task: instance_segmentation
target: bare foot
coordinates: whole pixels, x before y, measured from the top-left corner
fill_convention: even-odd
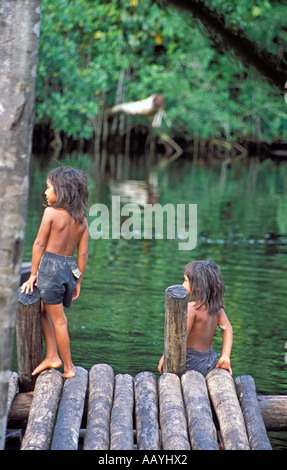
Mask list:
[[[51,360],[47,358],[46,357],[32,373],[32,376],[39,374],[41,372],[46,369],[53,368],[59,368],[62,364],[62,360],[61,362],[60,358],[53,360]]]
[[[73,367],[67,371],[62,374],[63,378],[67,378],[65,379],[71,378],[75,376],[75,368]]]

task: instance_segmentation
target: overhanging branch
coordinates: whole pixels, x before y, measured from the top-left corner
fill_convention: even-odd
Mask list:
[[[226,47],[227,45],[236,52],[242,61],[255,68],[260,75],[268,80],[270,84],[277,88],[282,94],[287,80],[287,68],[285,64],[280,68],[277,65],[277,57],[264,49],[257,43],[247,38],[245,32],[239,28],[233,29],[225,24],[224,18],[218,13],[210,9],[200,0],[168,0],[165,2],[159,1],[161,8],[163,5],[171,5],[189,11],[194,17],[201,21],[206,28],[211,30],[217,34]]]

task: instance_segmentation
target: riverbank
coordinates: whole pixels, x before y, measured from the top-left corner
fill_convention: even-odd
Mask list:
[[[178,150],[172,144],[174,141],[180,150],[179,156],[209,161],[213,159],[223,160],[248,158],[257,157],[261,160],[268,158],[276,161],[287,160],[287,141],[282,139],[272,143],[253,139],[240,139],[236,141],[229,141],[219,138],[199,139],[170,137],[172,141],[171,143],[162,140],[161,136],[152,134],[150,127],[142,125],[136,126],[129,130],[129,134],[110,134],[102,142],[97,142],[96,139],[76,139],[72,137],[68,137],[64,132],[59,133],[55,133],[52,129],[42,125],[36,125],[34,129],[33,138],[33,152],[39,154],[56,152],[60,156],[74,152],[82,152],[92,154],[96,152],[103,151],[110,153],[120,153],[133,158],[144,153],[148,154],[150,159],[156,160],[159,156],[169,158]]]

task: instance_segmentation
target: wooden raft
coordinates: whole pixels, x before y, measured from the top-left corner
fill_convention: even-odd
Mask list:
[[[252,376],[240,376],[233,380],[227,371],[215,368],[206,378],[196,371],[185,372],[186,348],[186,326],[188,294],[181,284],[166,288],[165,307],[165,336],[163,374],[158,378],[151,372],[142,372],[133,377],[128,374],[114,374],[113,368],[106,364],[96,364],[88,371],[81,367],[76,367],[76,376],[66,381],[56,369],[46,370],[39,375],[35,383],[31,373],[42,358],[41,310],[39,296],[36,289],[32,297],[18,293],[19,305],[16,324],[18,363],[18,373],[11,373],[8,402],[8,430],[16,430],[21,441],[21,450],[176,450],[217,450],[219,433],[225,450],[254,449],[271,449],[266,430],[287,430],[287,396],[257,397]],[[8,431],[7,441],[13,432]]]
[[[76,367],[76,377],[67,380],[63,379],[61,373],[54,369],[46,370],[38,376],[33,394],[25,393],[17,393],[17,374],[11,374],[9,405],[8,429],[22,428],[21,450],[195,450],[218,450],[217,432],[219,429],[225,450],[271,449],[265,425],[274,413],[274,409],[259,406],[262,401],[256,394],[253,378],[249,376],[240,376],[233,380],[227,371],[220,369],[215,369],[209,373],[206,379],[197,371],[188,371],[180,377],[173,373],[165,373],[158,378],[151,372],[142,372],[133,377],[128,374],[114,375],[113,368],[106,364],[95,364],[89,372],[81,367]],[[287,429],[287,401],[285,395],[277,425],[273,423],[273,428]]]

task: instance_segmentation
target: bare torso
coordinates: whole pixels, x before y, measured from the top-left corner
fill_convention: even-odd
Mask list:
[[[69,256],[73,256],[77,246],[84,232],[87,227],[87,222],[81,224],[77,224],[75,220],[70,216],[66,210],[62,209],[48,208],[53,211],[49,234],[45,250],[46,251],[61,255]]]
[[[197,310],[195,309],[194,302],[190,302],[188,305],[188,311],[187,334],[187,349],[194,349],[200,351],[205,351],[210,349],[212,345],[212,341],[216,328],[218,324],[221,311],[214,315],[210,315],[207,308],[203,307]]]

